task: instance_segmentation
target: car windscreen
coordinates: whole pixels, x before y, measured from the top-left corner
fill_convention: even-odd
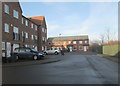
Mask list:
[[[37,53],[39,51],[34,50],[36,49],[31,49],[32,51]]]

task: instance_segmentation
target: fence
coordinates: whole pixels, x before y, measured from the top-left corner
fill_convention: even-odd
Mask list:
[[[119,45],[117,44],[113,44],[115,45],[111,44],[110,44],[108,45],[104,45],[103,48],[103,54],[113,56],[117,56],[120,52],[120,43]]]

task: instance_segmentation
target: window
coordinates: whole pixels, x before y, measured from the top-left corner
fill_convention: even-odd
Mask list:
[[[77,47],[75,46],[72,48],[75,50],[77,50]]]
[[[32,34],[31,37],[32,41],[34,38],[34,36]]]
[[[42,50],[44,50],[44,46],[42,46]]]
[[[47,38],[45,38],[45,43],[47,40]]]
[[[66,44],[65,40],[63,44]]]
[[[83,50],[83,46],[79,46],[79,50]]]
[[[20,38],[19,39],[20,35],[19,37],[19,32],[17,27],[13,27],[13,39],[15,40],[19,40]]]
[[[25,23],[26,26],[28,26],[28,20],[26,20]]]
[[[18,11],[14,10],[13,11],[13,17],[17,18],[18,19],[19,18]]]
[[[28,47],[27,43],[25,46],[26,47]]]
[[[37,32],[37,25],[35,25],[35,29]]]
[[[21,47],[20,52],[25,52],[25,50],[26,49],[22,48]]]
[[[87,41],[84,42],[87,43]]]
[[[6,22],[4,25],[4,32],[8,32],[9,34],[9,26]]]
[[[44,42],[44,37],[42,37],[42,38]]]
[[[47,33],[47,29],[45,29],[45,33]]]
[[[44,28],[42,26],[42,32],[44,32]]]
[[[73,44],[76,44],[76,41],[73,41]]]
[[[71,41],[67,42],[70,44],[71,44]]]
[[[4,12],[8,14],[9,14],[9,6],[5,4],[4,7]]]
[[[82,44],[83,42],[84,41],[79,41],[79,44]]]
[[[2,50],[5,50],[5,42],[2,42]]]
[[[28,33],[26,33],[26,38],[28,38]]]
[[[37,36],[35,36],[36,41],[37,40]]]
[[[26,49],[26,52],[30,52],[31,50],[30,49]]]
[[[33,23],[31,23],[31,28],[33,28]]]
[[[16,33],[18,33],[18,28],[16,27],[15,26],[13,32]]]
[[[24,19],[22,17],[22,24],[24,24]]]

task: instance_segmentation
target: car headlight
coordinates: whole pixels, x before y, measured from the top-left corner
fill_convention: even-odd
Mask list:
[[[38,55],[44,55],[40,53],[39,53]]]

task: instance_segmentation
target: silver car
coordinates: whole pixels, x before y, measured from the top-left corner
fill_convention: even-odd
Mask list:
[[[58,55],[60,52],[60,50],[56,48],[50,48],[46,50],[43,52],[47,55],[48,54],[53,54]]]

